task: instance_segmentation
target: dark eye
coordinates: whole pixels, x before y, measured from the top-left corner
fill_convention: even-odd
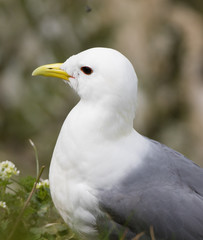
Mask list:
[[[89,67],[87,66],[83,66],[82,68],[81,66],[81,71],[87,75],[88,75],[92,74],[93,70]]]

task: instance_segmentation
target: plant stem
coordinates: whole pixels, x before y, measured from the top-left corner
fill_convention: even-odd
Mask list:
[[[45,167],[46,166],[42,166],[36,180],[30,193],[24,205],[19,214],[18,218],[17,218],[15,223],[14,224],[13,228],[8,237],[7,240],[10,240],[15,232],[18,225],[23,215],[25,210],[29,203],[36,189],[36,186],[39,181],[43,171]]]
[[[136,235],[137,236],[132,239],[133,240],[139,240],[144,234],[144,232],[140,232],[140,233]]]
[[[16,183],[20,186],[24,187],[25,186],[13,178],[11,178],[11,182],[12,181]]]
[[[151,240],[155,240],[154,230],[152,224],[150,227],[150,232]]]
[[[37,176],[39,175],[39,162],[37,149],[35,145],[31,139],[29,139],[29,141],[34,150],[35,154],[36,166],[36,178],[37,180]]]
[[[8,186],[7,187],[8,189],[13,192],[17,193],[17,191]]]

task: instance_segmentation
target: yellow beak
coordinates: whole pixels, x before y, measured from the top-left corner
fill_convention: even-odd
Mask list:
[[[69,77],[71,77],[71,76],[60,68],[62,64],[63,63],[56,63],[54,64],[49,64],[41,66],[37,68],[32,72],[32,76],[43,75],[41,76],[55,77],[63,79],[69,81]]]

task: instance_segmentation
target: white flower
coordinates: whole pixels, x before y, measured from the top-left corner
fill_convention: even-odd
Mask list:
[[[5,210],[7,208],[6,203],[7,202],[0,201],[0,207],[4,208]]]
[[[7,160],[6,161],[0,162],[0,179],[5,180],[9,180],[7,179],[11,178],[12,175],[19,175],[20,171],[18,170],[17,169],[13,163]]]
[[[37,189],[44,188],[49,188],[49,180],[47,179],[45,180],[40,180],[39,184],[38,182],[36,186]]]

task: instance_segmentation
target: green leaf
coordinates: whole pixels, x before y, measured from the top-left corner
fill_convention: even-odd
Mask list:
[[[20,184],[24,187],[27,192],[30,192],[31,191],[36,179],[35,178],[31,176],[26,176],[28,177],[21,178],[19,182],[20,182]]]

